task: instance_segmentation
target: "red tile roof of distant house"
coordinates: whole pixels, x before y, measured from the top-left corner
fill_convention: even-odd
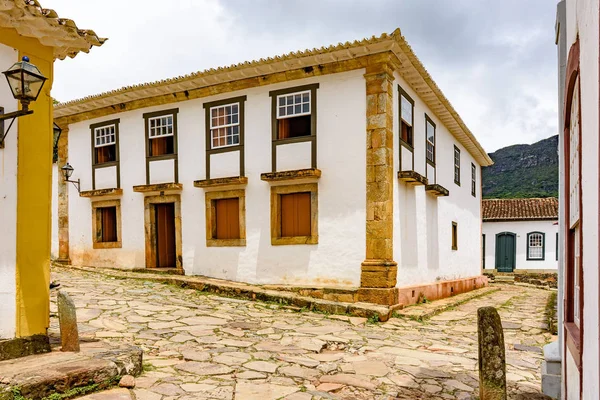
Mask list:
[[[558,198],[530,198],[528,199],[490,199],[482,201],[482,214],[484,222],[503,221],[551,220],[558,220]]]

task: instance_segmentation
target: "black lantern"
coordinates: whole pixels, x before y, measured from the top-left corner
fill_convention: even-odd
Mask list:
[[[14,98],[21,102],[23,109],[27,109],[30,102],[37,100],[38,97],[45,82],[47,80],[36,66],[30,63],[28,57],[24,56],[21,61],[14,64],[8,70],[3,72],[6,77]]]
[[[80,191],[80,180],[78,179],[77,181],[71,180],[70,179],[73,173],[74,169],[69,163],[66,163],[61,169],[63,173],[65,183],[66,182],[71,182],[75,186],[78,191],[79,193]]]
[[[15,119],[22,116],[32,114],[34,110],[29,110],[29,104],[37,99],[46,80],[47,80],[36,66],[30,63],[28,57],[24,56],[21,61],[14,64],[6,71],[2,72],[6,77],[13,96],[17,100],[21,102],[21,110],[5,114],[0,113],[0,122],[5,120],[12,119],[6,132],[0,132],[0,144],[3,144],[5,138],[13,124]]]

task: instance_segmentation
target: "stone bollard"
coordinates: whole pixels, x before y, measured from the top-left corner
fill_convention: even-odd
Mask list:
[[[479,352],[479,372],[480,400],[507,400],[506,383],[506,365],[504,341],[503,330],[500,317],[497,311],[494,307],[484,307],[478,309],[478,330]]]
[[[60,289],[57,296],[57,302],[62,347],[60,351],[79,352],[80,348],[76,313],[76,309],[74,303],[68,294]]]

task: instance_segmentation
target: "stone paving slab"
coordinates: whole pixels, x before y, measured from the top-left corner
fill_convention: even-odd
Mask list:
[[[468,301],[423,322],[395,317],[384,323],[371,323],[366,318],[297,311],[278,305],[223,297],[152,281],[119,278],[79,270],[53,269],[52,276],[73,298],[80,314],[93,317],[79,326],[82,336],[90,338],[101,337],[103,341],[136,345],[144,349],[144,371],[133,390],[137,400],[240,399],[271,399],[306,400],[329,399],[381,400],[386,399],[475,399],[478,395],[478,377],[476,312],[479,307],[494,306],[511,329],[505,329],[509,399],[544,399],[540,392],[542,354],[520,350],[521,346],[540,347],[554,338],[543,328],[545,303],[550,292],[511,285],[500,286],[501,290]],[[56,334],[59,322],[52,317],[50,333]],[[173,328],[154,324],[172,321]],[[125,329],[115,330],[114,322],[123,325]]]
[[[21,395],[27,399],[40,399],[54,393],[64,393],[73,388],[97,384],[101,387],[111,386],[119,376],[129,374],[138,375],[142,369],[142,351],[138,348],[127,344],[119,343],[93,342],[81,344],[81,351],[77,353],[69,352],[63,352],[54,347],[52,352],[39,355],[34,355],[0,362],[0,400],[13,399],[13,389],[17,387]]]

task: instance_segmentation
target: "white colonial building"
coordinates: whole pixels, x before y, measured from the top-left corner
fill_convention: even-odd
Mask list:
[[[481,275],[481,196],[480,167],[492,162],[423,66],[397,29],[393,34],[201,72],[168,80],[130,87],[61,104],[55,108],[55,120],[67,137],[60,150],[60,168],[67,162],[76,169],[71,179],[81,179],[81,193],[57,176],[58,217],[55,250],[60,260],[76,265],[138,269],[163,269],[175,272],[244,282],[356,288],[357,300],[391,304],[415,302],[421,292],[431,299],[469,290],[487,283]]]
[[[483,269],[498,272],[557,272],[558,258],[558,198],[531,198],[529,199],[488,199],[482,201],[483,227]]]
[[[556,40],[558,49],[559,91],[559,161],[560,171],[559,274],[562,284],[558,302],[560,306],[558,360],[562,360],[562,399],[600,399],[600,240],[600,187],[599,183],[600,159],[600,93],[599,88],[600,72],[600,2],[596,0],[567,0],[559,2],[557,11]]]

